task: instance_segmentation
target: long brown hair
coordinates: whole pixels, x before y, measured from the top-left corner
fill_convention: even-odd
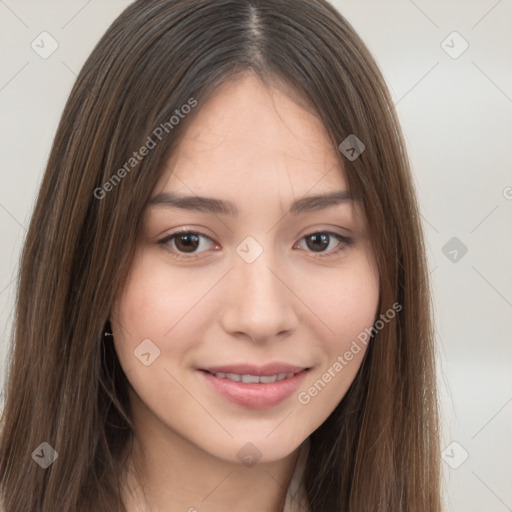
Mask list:
[[[116,19],[94,49],[77,78],[61,118],[22,253],[13,336],[0,436],[0,488],[4,512],[124,511],[120,491],[125,449],[134,437],[127,397],[127,384],[108,333],[108,315],[130,267],[140,230],[142,213],[165,163],[191,119],[218,85],[245,72],[254,71],[268,84],[287,84],[321,118],[335,147],[353,133],[365,144],[365,151],[355,160],[339,154],[351,192],[362,200],[380,273],[380,314],[397,302],[403,307],[398,316],[373,335],[362,364],[347,394],[326,421],[312,434],[304,481],[311,512],[440,512],[440,489],[437,402],[431,308],[422,231],[407,155],[390,94],[373,58],[350,24],[324,0],[137,0]],[[34,463],[32,452],[46,441],[59,456],[47,470]],[[176,110],[195,101],[197,105],[177,123],[170,121]],[[141,158],[138,150],[150,141],[156,144]]]

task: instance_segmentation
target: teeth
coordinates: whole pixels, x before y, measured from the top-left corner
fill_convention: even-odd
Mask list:
[[[244,374],[244,375],[237,374],[231,373],[213,373],[216,377],[230,380],[238,382],[249,383],[271,383],[293,377],[295,375],[293,372],[289,373],[280,373],[275,375],[267,376],[260,376]]]
[[[260,377],[251,375],[242,375],[242,382],[247,383],[259,383],[260,379]]]

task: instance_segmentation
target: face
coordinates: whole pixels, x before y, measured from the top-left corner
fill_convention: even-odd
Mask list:
[[[170,439],[176,438],[225,461],[239,462],[246,451],[264,462],[285,458],[324,422],[345,395],[360,365],[367,346],[353,341],[375,321],[379,294],[378,274],[363,212],[358,203],[350,198],[343,170],[320,120],[278,89],[268,90],[253,74],[223,85],[201,109],[187,129],[183,140],[166,167],[144,214],[143,233],[128,279],[111,315],[115,347],[123,369],[131,385],[132,410]],[[333,194],[330,200],[309,198]]]

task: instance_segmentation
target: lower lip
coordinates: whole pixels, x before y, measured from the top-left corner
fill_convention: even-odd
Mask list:
[[[306,375],[308,370],[304,370],[289,378],[271,383],[243,383],[217,377],[201,369],[200,372],[209,385],[216,391],[232,402],[242,406],[261,409],[275,406],[289,397],[297,390],[303,381]]]

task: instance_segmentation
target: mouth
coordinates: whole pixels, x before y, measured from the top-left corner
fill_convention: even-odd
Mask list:
[[[295,375],[308,369],[302,369],[295,372],[286,372],[269,375],[262,375],[242,374],[236,373],[214,372],[207,370],[203,370],[203,371],[220,379],[227,379],[236,382],[240,382],[246,384],[265,384],[272,383],[292,378]]]
[[[304,380],[310,368],[302,367],[293,367],[289,365],[276,365],[249,369],[244,364],[243,368],[238,365],[236,372],[234,367],[225,367],[221,369],[230,371],[221,371],[217,368],[199,369],[200,374],[208,386],[218,394],[231,402],[244,407],[260,409],[272,407],[282,402],[291,396],[297,390]],[[273,368],[281,369],[289,371],[277,371]]]

